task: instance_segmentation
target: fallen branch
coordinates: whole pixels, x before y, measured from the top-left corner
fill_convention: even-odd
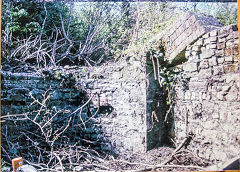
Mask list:
[[[55,153],[52,154],[57,158],[59,162],[61,167],[61,171],[64,172],[63,169],[62,159],[60,159],[60,157]]]
[[[206,168],[201,167],[193,165],[162,165],[161,164],[157,165],[153,166],[155,165],[148,165],[148,168],[143,169],[139,170],[132,170],[130,171],[136,172],[147,171],[154,170],[158,168],[165,168],[163,167],[167,168],[165,167],[174,168],[182,168],[186,169],[188,168],[192,169],[190,168],[201,170],[206,171]],[[140,162],[139,165],[142,165]],[[136,162],[135,164],[137,164]]]
[[[136,172],[149,171],[154,169],[167,167],[172,168],[184,168],[185,169],[187,168],[190,169],[188,168],[192,169],[190,168],[197,169],[205,171],[207,169],[199,166],[187,165],[188,166],[180,165],[155,165],[157,166],[153,166],[153,168],[147,168],[139,170],[133,170],[133,172]]]

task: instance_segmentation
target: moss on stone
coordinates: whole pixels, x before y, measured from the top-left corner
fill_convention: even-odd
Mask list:
[[[186,49],[185,49],[177,55],[171,62],[169,65],[169,67],[176,66],[183,63],[187,61],[187,57],[186,59],[185,54]]]

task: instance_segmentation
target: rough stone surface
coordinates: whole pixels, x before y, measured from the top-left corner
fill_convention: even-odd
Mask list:
[[[52,69],[51,76],[47,75],[38,75],[34,74],[2,72],[2,115],[11,114],[20,114],[32,110],[29,106],[33,100],[29,93],[35,98],[40,99],[42,94],[49,89],[50,99],[49,106],[54,106],[58,109],[68,109],[73,111],[83,104],[83,95],[86,94],[88,98],[92,97],[90,105],[83,110],[81,116],[84,121],[89,118],[87,113],[89,110],[93,113],[98,110],[98,114],[95,117],[94,122],[89,124],[82,134],[87,139],[98,141],[95,147],[103,150],[110,151],[118,154],[126,151],[135,152],[143,152],[156,146],[161,139],[162,129],[157,127],[159,123],[146,122],[146,110],[148,110],[148,118],[150,121],[150,115],[155,107],[156,102],[150,101],[146,104],[146,100],[153,98],[157,99],[156,92],[158,88],[155,80],[150,77],[147,79],[151,80],[151,86],[147,90],[146,73],[146,67],[139,62],[134,61],[130,64],[124,64],[101,67],[94,67],[90,68],[82,67],[69,67]],[[58,80],[57,77],[62,74],[67,75],[71,74],[72,77]],[[74,77],[76,81],[68,82]],[[150,131],[150,127],[155,129]],[[157,111],[155,115],[159,115]]]
[[[166,43],[166,57],[170,60],[172,60],[184,50],[185,50],[188,45],[193,42],[197,40],[200,36],[221,26],[221,25],[216,18],[208,17],[191,12],[186,12],[182,17],[181,15],[179,22],[173,25],[169,32],[165,35],[163,37]],[[206,42],[216,42],[216,37],[212,36],[212,35],[216,34],[214,30],[213,32],[209,33],[204,36],[204,38],[209,38],[204,40]],[[199,41],[194,48],[195,53],[196,52],[200,49],[197,44],[201,43]],[[214,48],[216,47],[212,44],[210,48]]]
[[[183,66],[182,74],[188,79],[187,88],[183,89],[180,83],[177,92],[177,99],[174,111],[175,132],[176,140],[179,144],[183,140],[187,133],[192,133],[194,136],[190,146],[195,153],[201,157],[206,159],[223,161],[232,158],[240,153],[239,150],[240,143],[239,139],[240,131],[240,125],[239,116],[240,112],[239,91],[239,66],[238,61],[234,61],[235,56],[238,57],[238,44],[233,43],[238,37],[236,26],[232,25],[218,29],[206,34],[199,38],[199,39],[204,41],[200,44],[197,42],[187,47],[188,51],[185,55],[189,57],[187,62]],[[198,70],[194,70],[189,67],[195,59],[188,55],[196,50],[195,46],[200,46],[200,49],[204,49],[209,45],[217,44],[218,45],[222,44],[227,46],[219,46],[218,49],[212,50],[205,50],[199,53],[200,58]],[[222,36],[229,37],[229,45],[226,44],[227,39],[221,41]],[[222,54],[221,50],[225,50],[225,54]],[[230,52],[226,52],[231,47]],[[186,125],[186,115],[188,122]],[[230,37],[230,35],[235,35],[234,37]],[[215,40],[213,42],[208,40]]]
[[[142,152],[163,144],[166,135],[163,121],[166,114],[166,96],[154,77],[153,70],[148,62],[142,63],[137,61],[129,63],[119,64],[89,68],[83,67],[67,67],[52,69],[53,76],[46,74],[42,75],[23,73],[12,73],[2,71],[1,94],[2,115],[11,114],[21,114],[35,108],[29,106],[33,100],[29,94],[39,100],[47,89],[51,96],[49,106],[59,109],[74,110],[83,104],[85,93],[91,100],[90,105],[82,110],[81,117],[84,120],[90,119],[88,113],[97,114],[92,122],[88,124],[79,137],[83,137],[95,141],[93,145],[96,150],[110,151],[120,154],[127,151],[134,152]],[[212,18],[201,16],[194,13],[187,13],[172,28],[164,38],[166,45],[166,54],[170,61],[182,54],[187,61],[177,66],[180,73],[186,82],[179,82],[176,89],[176,102],[174,106],[174,127],[175,141],[179,143],[190,133],[194,135],[189,147],[199,156],[207,159],[223,161],[239,155],[240,135],[239,115],[240,113],[238,47],[238,33],[237,26],[233,25],[221,27],[217,20]],[[61,74],[67,77],[58,79]]]

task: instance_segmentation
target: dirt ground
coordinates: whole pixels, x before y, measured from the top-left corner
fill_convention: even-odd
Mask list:
[[[150,171],[153,169],[157,171],[184,171],[195,170],[193,171],[203,170],[200,168],[204,168],[212,164],[211,162],[200,158],[193,154],[190,150],[186,149],[181,150],[177,153],[176,154],[171,162],[167,163],[167,165],[160,168],[154,168],[158,165],[170,159],[173,151],[174,151],[174,148],[164,147],[158,147],[160,148],[153,149],[144,153],[140,153],[130,154],[127,152],[119,157],[115,158],[112,156],[107,156],[109,157],[105,158],[109,160],[99,164],[98,163],[99,167],[92,168],[91,170],[102,170],[101,166],[106,168],[105,170],[110,171],[108,170],[119,171]],[[87,170],[86,168],[83,169]]]

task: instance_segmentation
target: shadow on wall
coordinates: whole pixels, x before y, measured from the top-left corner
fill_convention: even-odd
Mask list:
[[[60,87],[60,83],[55,80],[44,80],[40,77],[26,76],[18,76],[13,74],[12,76],[2,77],[2,91],[1,97],[3,101],[1,105],[2,116],[12,115],[13,116],[3,118],[5,121],[1,128],[2,144],[4,150],[2,153],[2,158],[11,164],[11,158],[17,157],[20,155],[29,160],[35,161],[31,155],[39,154],[37,151],[37,147],[44,150],[43,156],[44,158],[46,152],[53,150],[59,150],[66,145],[73,146],[73,149],[77,149],[77,147],[83,147],[101,152],[106,152],[110,154],[115,155],[111,146],[110,142],[104,135],[100,123],[101,122],[100,117],[109,115],[114,110],[111,105],[102,106],[98,107],[94,107],[91,101],[85,91],[76,89],[72,87]],[[15,144],[16,143],[15,147],[9,147],[9,141]],[[46,84],[51,87],[48,89],[46,88]],[[37,142],[37,146],[33,145]]]
[[[168,94],[164,86],[160,86],[159,82],[155,76],[153,65],[152,61],[148,58],[146,68],[148,80],[147,95],[147,107],[146,112],[147,120],[147,150],[150,150],[157,147],[162,146],[168,146],[172,147],[173,145],[172,139],[174,138],[174,132],[173,128],[174,120],[173,115],[170,111],[168,115],[167,115],[169,107],[169,105],[167,105],[167,98]],[[157,65],[156,68],[157,70]]]
[[[92,101],[89,101],[89,102],[85,107],[75,118],[75,120],[82,121],[81,123],[77,125],[77,130],[79,130],[79,140],[81,140],[81,144],[86,147],[89,147],[97,151],[102,152],[107,152],[113,155],[115,155],[110,141],[105,136],[101,126],[101,119],[104,115],[104,117],[108,116],[113,112],[114,108],[110,105],[101,106],[97,107],[93,105]],[[87,95],[86,92],[83,92],[84,98],[87,99]],[[81,99],[82,97],[83,96],[79,95],[78,99]],[[83,105],[82,104],[77,106],[79,107]]]

